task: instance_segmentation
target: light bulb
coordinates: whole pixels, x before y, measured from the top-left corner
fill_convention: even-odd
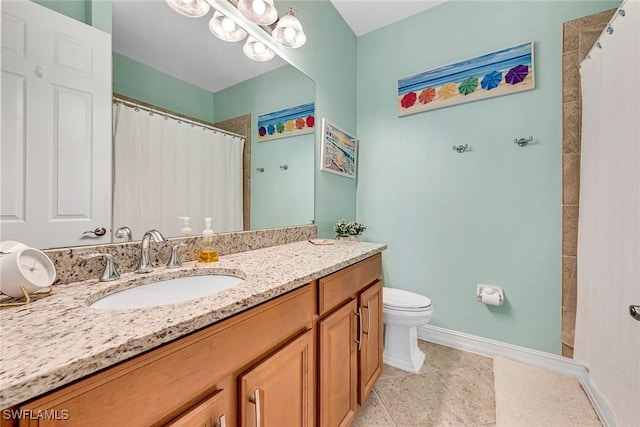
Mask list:
[[[252,3],[252,8],[254,12],[258,15],[262,15],[265,12],[266,8],[264,1],[260,0],[254,0]]]
[[[176,12],[184,16],[196,18],[201,17],[207,14],[210,9],[210,5],[204,0],[165,0],[166,3]]]
[[[234,21],[227,17],[224,17],[221,24],[224,30],[228,32],[233,32],[236,26],[235,22]]]
[[[295,10],[289,7],[289,10],[278,22],[272,33],[272,37],[279,43],[284,46],[290,48],[297,48],[302,46],[306,43],[306,38],[300,22],[295,15]]]
[[[256,54],[260,55],[264,53],[266,48],[264,44],[260,42],[257,42],[253,44],[253,49]]]
[[[294,28],[288,27],[284,30],[283,34],[286,39],[292,40],[294,39],[296,35],[296,31]]]

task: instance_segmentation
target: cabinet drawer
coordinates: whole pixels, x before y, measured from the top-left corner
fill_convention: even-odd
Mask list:
[[[20,409],[35,411],[66,410],[69,416],[64,427],[97,425],[104,426],[149,426],[167,422],[216,389],[219,382],[240,366],[248,363],[305,329],[311,329],[313,318],[313,294],[311,285],[299,289],[149,352],[23,405]],[[54,426],[55,420],[21,420],[20,425]]]
[[[319,313],[321,316],[354,296],[368,285],[381,278],[382,272],[381,260],[382,254],[377,254],[369,258],[323,278],[319,282]]]

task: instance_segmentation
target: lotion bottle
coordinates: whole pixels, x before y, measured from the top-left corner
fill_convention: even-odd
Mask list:
[[[181,230],[182,236],[189,236],[192,234],[192,230],[190,227],[190,217],[187,216],[183,217],[179,217],[177,218],[183,221],[183,227]]]
[[[202,234],[202,246],[198,258],[198,262],[203,263],[217,262],[219,258],[218,252],[213,248],[213,237],[214,233],[211,227],[211,218],[207,217],[205,220],[205,228]]]

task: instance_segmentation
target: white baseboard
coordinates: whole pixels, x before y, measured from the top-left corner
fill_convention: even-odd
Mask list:
[[[570,376],[579,380],[582,385],[603,425],[607,427],[616,426],[615,417],[608,404],[597,391],[590,381],[589,372],[585,366],[573,360],[561,356],[506,343],[488,339],[443,328],[430,325],[426,325],[417,328],[418,338],[423,340],[477,354],[490,357],[500,355],[524,363]]]

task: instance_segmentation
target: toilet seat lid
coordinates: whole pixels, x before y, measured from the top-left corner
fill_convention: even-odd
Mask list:
[[[401,289],[383,287],[383,305],[390,308],[405,309],[422,309],[431,307],[431,301],[428,297]]]

